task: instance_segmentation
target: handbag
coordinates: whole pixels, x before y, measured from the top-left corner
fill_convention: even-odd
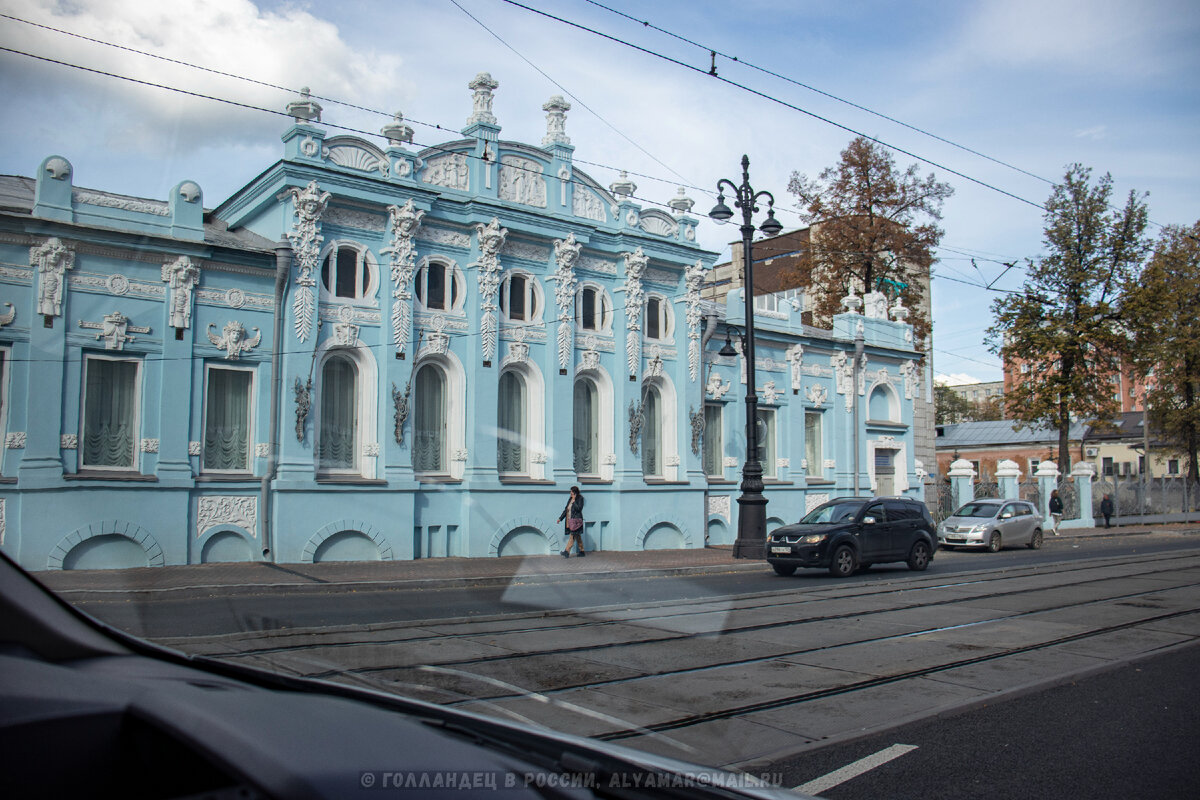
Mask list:
[[[579,518],[568,518],[567,523],[567,529],[573,532],[580,531],[583,526],[583,520]]]

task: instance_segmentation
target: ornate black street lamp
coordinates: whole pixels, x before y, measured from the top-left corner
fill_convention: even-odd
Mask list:
[[[746,360],[746,431],[747,451],[739,497],[738,534],[732,551],[735,558],[765,558],[766,508],[767,500],[763,494],[762,467],[758,457],[757,400],[755,368],[752,236],[755,230],[751,216],[760,209],[757,204],[761,199],[766,199],[768,215],[758,230],[769,236],[777,235],[783,228],[773,213],[774,196],[766,191],[755,192],[749,182],[748,172],[749,160],[745,154],[741,160],[743,178],[740,186],[727,179],[718,180],[718,202],[708,216],[721,223],[732,218],[734,213],[725,203],[723,188],[728,187],[735,199],[734,206],[741,209],[742,219],[741,231],[744,280],[745,322],[746,329],[743,341],[743,354]],[[721,353],[732,349],[728,340]]]

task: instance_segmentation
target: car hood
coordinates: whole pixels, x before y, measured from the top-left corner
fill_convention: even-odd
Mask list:
[[[989,524],[995,521],[996,517],[962,517],[952,516],[944,520],[943,524],[947,526],[960,527],[964,527]]]

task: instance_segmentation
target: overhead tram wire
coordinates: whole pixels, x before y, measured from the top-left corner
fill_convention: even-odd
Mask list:
[[[927,158],[815,113],[795,104],[749,86],[721,76],[714,71],[708,71],[667,55],[548,12],[524,4],[515,0],[501,0],[508,4],[572,27],[706,76],[759,97],[770,102],[780,105],[909,157],[975,184],[1045,212],[1045,206]]]
[[[592,5],[693,46],[713,55],[718,56],[815,93],[905,128],[991,162],[1053,186],[1054,181],[931,132],[878,111],[774,71],[700,43],[644,20],[639,19],[594,0],[584,0]]]
[[[196,98],[220,103],[248,110],[256,111],[290,119],[292,115],[284,111],[277,110],[146,80],[127,76],[31,53],[0,45],[0,51],[12,53],[49,63],[153,88],[161,89]],[[380,133],[334,123],[321,122],[324,127],[375,138],[382,138]],[[471,153],[462,153],[445,149],[442,144],[426,144],[414,141],[414,146],[449,153],[457,153],[473,159],[486,160]],[[666,203],[635,195],[629,196],[645,204],[665,209],[672,208]],[[542,173],[525,167],[513,166],[513,168],[539,175]],[[570,182],[578,186],[588,186],[583,182],[572,175]]]
[[[493,37],[527,64],[588,111],[622,138],[656,163],[676,176],[685,183],[690,184],[690,180],[651,153],[614,125],[598,112],[591,107],[514,47],[477,17],[471,13],[456,0],[448,0],[456,7]]]
[[[299,94],[298,89],[220,70],[88,36],[71,31],[36,22],[0,12],[0,19],[6,19],[69,37],[199,71],[244,82],[294,95]],[[702,192],[712,195],[712,191],[686,181],[683,176],[679,176],[684,182],[628,170],[598,162],[574,159],[574,163],[597,167],[618,173],[623,171],[636,177]],[[318,94],[309,93],[310,98],[318,101],[389,118],[393,117],[393,113]],[[457,129],[451,126],[428,122],[406,116],[404,121],[434,130],[456,133]],[[580,100],[579,103],[649,156],[670,171],[676,172],[642,148],[610,124]],[[72,66],[77,66],[64,62],[54,62]],[[547,76],[556,85],[562,86]],[[16,54],[22,51],[10,50]],[[346,130],[357,131],[350,128],[342,128]],[[36,58],[41,58],[30,54],[26,54]],[[573,94],[572,99],[579,100]],[[77,67],[81,69],[89,69],[85,67]]]
[[[707,71],[658,52],[513,0],[501,0],[506,3],[610,40],[693,71],[699,72],[778,104],[782,105],[838,128],[920,161],[1045,212],[1045,206],[906,150],[753,88],[722,77],[716,72],[715,59],[717,55],[859,109],[1013,170],[1056,187],[1060,184],[937,135],[772,71],[718,51],[642,20],[590,0],[584,1],[704,50],[713,56],[713,66]],[[1147,223],[1162,229],[1168,226],[1148,218]],[[1121,211],[1120,207],[1108,203],[1110,210]],[[1185,233],[1187,237],[1196,240],[1196,236]]]

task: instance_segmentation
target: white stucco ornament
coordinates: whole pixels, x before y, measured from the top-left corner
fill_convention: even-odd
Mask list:
[[[626,346],[627,364],[630,375],[636,375],[641,358],[641,321],[645,300],[645,292],[641,284],[649,259],[639,246],[633,253],[622,253],[625,264],[625,303],[627,332],[626,337]]]
[[[568,368],[574,344],[574,330],[573,309],[577,282],[574,271],[582,245],[575,240],[574,234],[570,233],[566,240],[554,240],[554,253],[556,270],[547,278],[555,283],[555,300],[558,311],[557,345],[560,369],[564,370]]]
[[[38,287],[38,313],[45,316],[60,316],[66,285],[64,276],[66,271],[74,268],[75,252],[56,237],[51,237],[39,246],[31,248],[30,263],[37,273]]]
[[[223,328],[220,336],[216,336],[213,332],[215,325],[210,323],[206,332],[208,338],[212,344],[226,351],[225,359],[230,360],[238,360],[241,354],[249,351],[259,345],[261,341],[261,334],[257,327],[253,328],[256,335],[252,338],[247,338],[246,328],[239,322],[230,320]]]
[[[698,260],[685,269],[685,289],[684,302],[686,310],[686,320],[688,331],[688,363],[690,380],[694,382],[698,379],[700,364],[701,314],[701,287],[705,273],[702,260]]]
[[[397,353],[403,354],[408,343],[412,324],[411,313],[411,287],[416,271],[416,255],[415,236],[426,212],[416,208],[411,198],[402,206],[388,206],[389,226],[392,236],[391,243],[380,252],[389,256],[393,303],[391,316],[393,344]]]
[[[493,125],[497,124],[497,119],[492,112],[494,90],[500,86],[488,72],[479,72],[467,86],[473,91],[473,111],[466,123],[469,126],[480,123]]]
[[[104,316],[102,322],[95,322],[79,320],[78,325],[82,328],[101,331],[94,337],[98,340],[104,339],[106,350],[123,350],[125,344],[137,340],[129,333],[150,333],[150,327],[129,325],[130,319],[118,310]]]
[[[554,95],[541,108],[547,112],[546,122],[547,126],[546,133],[542,141],[543,146],[560,145],[570,145],[570,140],[565,131],[565,116],[572,106],[560,95]]]
[[[169,326],[182,329],[190,327],[193,293],[200,280],[200,269],[186,256],[180,256],[174,260],[164,264],[161,271],[162,280],[168,284],[169,294],[168,302],[169,312]]]
[[[496,297],[499,289],[501,268],[498,256],[507,235],[507,230],[501,227],[497,218],[493,218],[488,225],[476,224],[477,243],[480,254],[478,262],[478,285],[481,298],[481,312],[480,328],[482,355],[484,361],[493,361],[496,355],[498,323]]]
[[[286,234],[292,245],[297,265],[297,275],[295,281],[295,296],[293,302],[294,328],[297,338],[304,343],[311,333],[315,311],[315,277],[319,264],[319,255],[323,237],[320,233],[320,219],[325,210],[332,195],[319,189],[317,181],[313,180],[302,190],[292,187],[288,191],[293,203],[294,223],[293,230]]]

